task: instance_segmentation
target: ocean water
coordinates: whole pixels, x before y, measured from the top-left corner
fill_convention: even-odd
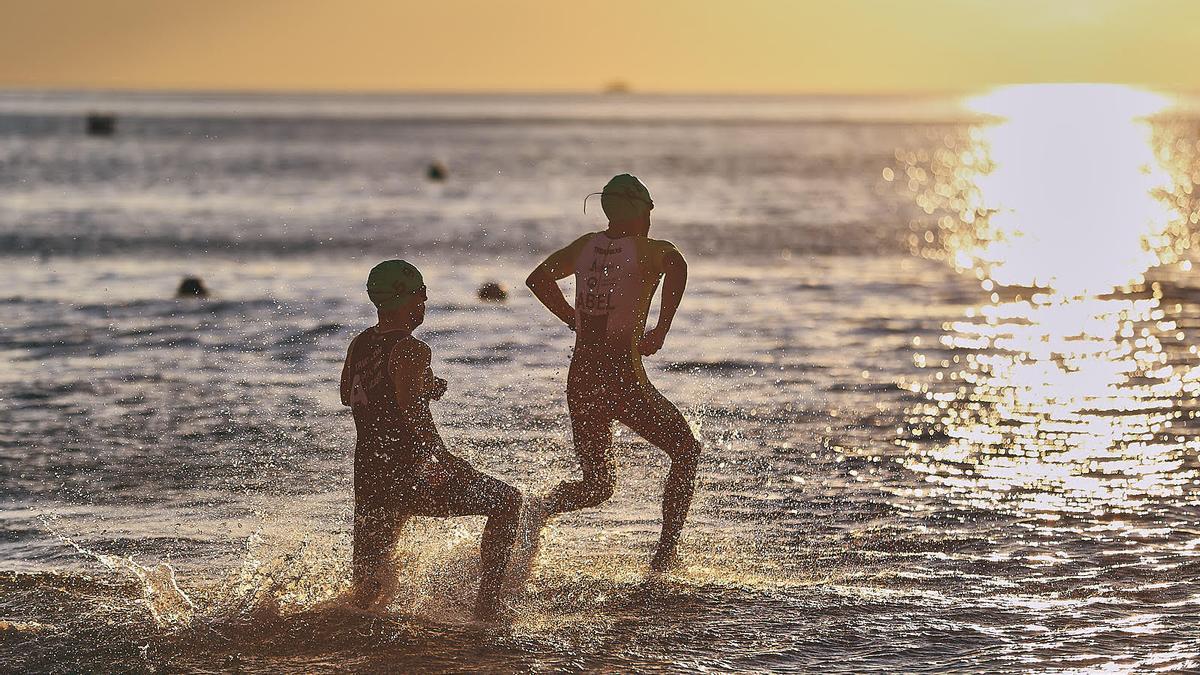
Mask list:
[[[1200,119],[1192,106],[1122,88],[1031,87],[976,97],[344,96],[0,93],[0,671],[715,671],[768,672],[1197,670],[1200,666],[1200,425],[1195,418],[1200,381],[1200,279],[1192,265],[1200,198]],[[690,260],[689,290],[663,352],[646,359],[651,378],[684,412],[705,445],[678,572],[651,581],[645,571],[657,534],[666,458],[626,430],[617,436],[618,488],[611,503],[552,521],[526,593],[511,599],[511,619],[490,626],[471,621],[480,519],[417,519],[402,536],[397,599],[381,614],[355,613],[342,600],[348,581],[353,425],[335,390],[348,339],[374,320],[362,283],[375,261],[402,256],[423,268],[431,297],[422,336],[450,390],[433,411],[450,449],[523,490],[541,491],[576,472],[563,391],[572,337],[524,291],[522,279],[547,252],[602,224],[598,201],[583,214],[583,196],[624,170],[641,175],[656,196],[653,236],[673,240]],[[113,138],[86,137],[81,117],[94,109],[118,114]],[[213,292],[209,299],[174,299],[181,276],[200,275]],[[480,303],[474,289],[492,279],[510,287],[508,303]],[[445,182],[425,178],[432,161],[448,167]]]

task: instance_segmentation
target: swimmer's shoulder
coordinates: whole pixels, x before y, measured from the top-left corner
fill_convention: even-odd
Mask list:
[[[671,241],[663,239],[655,239],[647,237],[647,242],[651,247],[664,254],[670,252],[674,252],[682,254],[677,246]]]
[[[371,335],[374,331],[374,327],[367,327],[354,336],[350,341],[347,350],[347,361],[353,359],[356,353],[356,349],[358,346],[364,339],[369,340]]]
[[[391,359],[393,363],[423,367],[428,366],[431,360],[432,351],[428,344],[418,338],[410,335],[397,341],[393,346],[391,352]]]
[[[558,253],[568,256],[571,260],[577,259],[586,248],[591,243],[600,235],[605,231],[591,231],[580,236],[574,240]]]
[[[666,266],[672,261],[683,262],[683,255],[674,244],[667,240],[645,237],[641,250],[645,251],[643,258],[654,272],[662,274]]]

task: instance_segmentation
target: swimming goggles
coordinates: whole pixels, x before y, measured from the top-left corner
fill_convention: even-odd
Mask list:
[[[610,196],[623,197],[632,200],[640,201],[652,208],[654,205],[652,200],[647,199],[640,197],[623,193],[607,192],[596,192],[586,195],[583,202],[583,210],[585,215],[586,213],[587,201],[590,197],[598,195],[605,196]]]

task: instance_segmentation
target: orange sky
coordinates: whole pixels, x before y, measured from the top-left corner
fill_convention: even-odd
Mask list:
[[[66,87],[207,89],[418,90],[596,90],[617,79],[643,91],[844,92],[956,90],[1019,82],[1105,81],[1200,90],[1200,0],[608,0],[428,0],[420,2],[373,0],[4,0],[0,23],[0,87]]]

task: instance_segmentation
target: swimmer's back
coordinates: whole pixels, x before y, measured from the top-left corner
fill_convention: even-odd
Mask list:
[[[431,349],[425,344],[405,331],[379,331],[377,326],[363,331],[351,342],[343,372],[342,403],[351,407],[357,431],[357,446],[360,452],[365,450],[397,460],[411,459],[413,451],[427,434],[421,431],[427,427],[426,420],[429,416],[428,401],[410,402],[403,406],[398,398],[395,380],[396,372],[421,362],[428,363]]]
[[[635,346],[643,333],[652,298],[664,273],[664,256],[678,250],[669,242],[636,235],[613,238],[603,231],[584,235],[565,248],[551,255],[543,264],[555,279],[573,275],[576,281],[577,347],[607,346],[629,354],[637,361],[641,362]]]

